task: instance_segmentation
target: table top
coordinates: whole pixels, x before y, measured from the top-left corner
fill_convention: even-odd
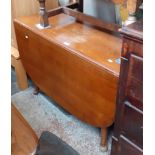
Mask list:
[[[48,40],[60,45],[67,49],[74,51],[76,53],[80,54],[86,58],[91,60],[93,62],[105,68],[106,68],[112,72],[117,76],[119,76],[120,66],[120,64],[116,62],[117,59],[121,57],[121,55],[122,39],[111,34],[94,28],[85,24],[76,21],[75,17],[73,17],[63,13],[56,15],[49,18],[49,23],[51,24],[51,28],[41,30],[36,27],[36,25],[39,21],[39,16],[35,15],[27,17],[21,17],[15,20],[15,21],[41,36]]]

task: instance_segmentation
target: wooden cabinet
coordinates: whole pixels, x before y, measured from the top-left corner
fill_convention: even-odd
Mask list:
[[[143,102],[143,61],[142,57],[137,56],[133,54],[130,55],[129,65],[127,81],[126,91],[126,95],[128,99],[131,103],[133,105],[141,110],[142,110],[142,106],[144,105],[140,104]]]
[[[120,152],[119,155],[142,155],[142,150],[133,143],[128,139],[122,135],[120,137],[120,146],[119,144],[120,148]]]
[[[121,67],[120,71],[119,84],[117,96],[117,104],[115,122],[114,134],[113,138],[111,155],[142,155],[143,145],[143,38],[142,34],[143,28],[142,24],[143,26],[142,20],[138,22],[133,24],[126,27],[122,28],[121,32],[123,36],[123,42],[121,58]]]

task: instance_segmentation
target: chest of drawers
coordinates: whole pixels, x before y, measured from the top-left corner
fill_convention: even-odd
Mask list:
[[[120,71],[119,84],[117,96],[117,104],[115,121],[114,134],[112,144],[112,148],[111,155],[142,155],[143,145],[143,37],[142,33],[143,29],[143,25],[142,21],[138,21],[138,22],[131,25],[127,27],[122,28],[121,32],[123,36],[123,42],[121,58],[121,67]]]

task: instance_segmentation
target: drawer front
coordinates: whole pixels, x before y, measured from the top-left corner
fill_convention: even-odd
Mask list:
[[[142,58],[137,56],[133,54],[131,54],[129,62],[129,67],[127,80],[126,95],[131,103],[135,103],[134,106],[138,107],[136,106],[136,102],[138,105],[139,103],[139,107],[142,111],[143,104],[142,106],[143,98],[143,60]]]
[[[124,111],[122,119],[122,129],[121,133],[141,148],[143,148],[143,116],[142,111],[141,111],[135,107],[130,104],[129,102],[125,102],[124,104],[125,108],[124,106]]]
[[[128,56],[129,56],[131,52],[137,55],[138,56],[143,57],[143,43],[141,42],[137,42],[139,41],[132,40],[125,38],[123,38],[122,54],[122,56],[128,58]]]
[[[120,142],[119,140],[120,143],[118,147],[119,147],[119,155],[143,155],[143,151],[137,146],[134,144],[129,140],[125,137],[121,135],[120,138]]]
[[[110,155],[119,155],[118,148],[118,146],[119,142],[117,138],[113,136],[112,139],[112,147]]]

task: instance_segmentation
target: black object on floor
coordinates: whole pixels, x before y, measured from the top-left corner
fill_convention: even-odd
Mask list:
[[[55,135],[47,131],[46,131],[42,133],[40,137],[39,141],[35,155],[78,155],[80,154],[76,151],[70,146]]]

